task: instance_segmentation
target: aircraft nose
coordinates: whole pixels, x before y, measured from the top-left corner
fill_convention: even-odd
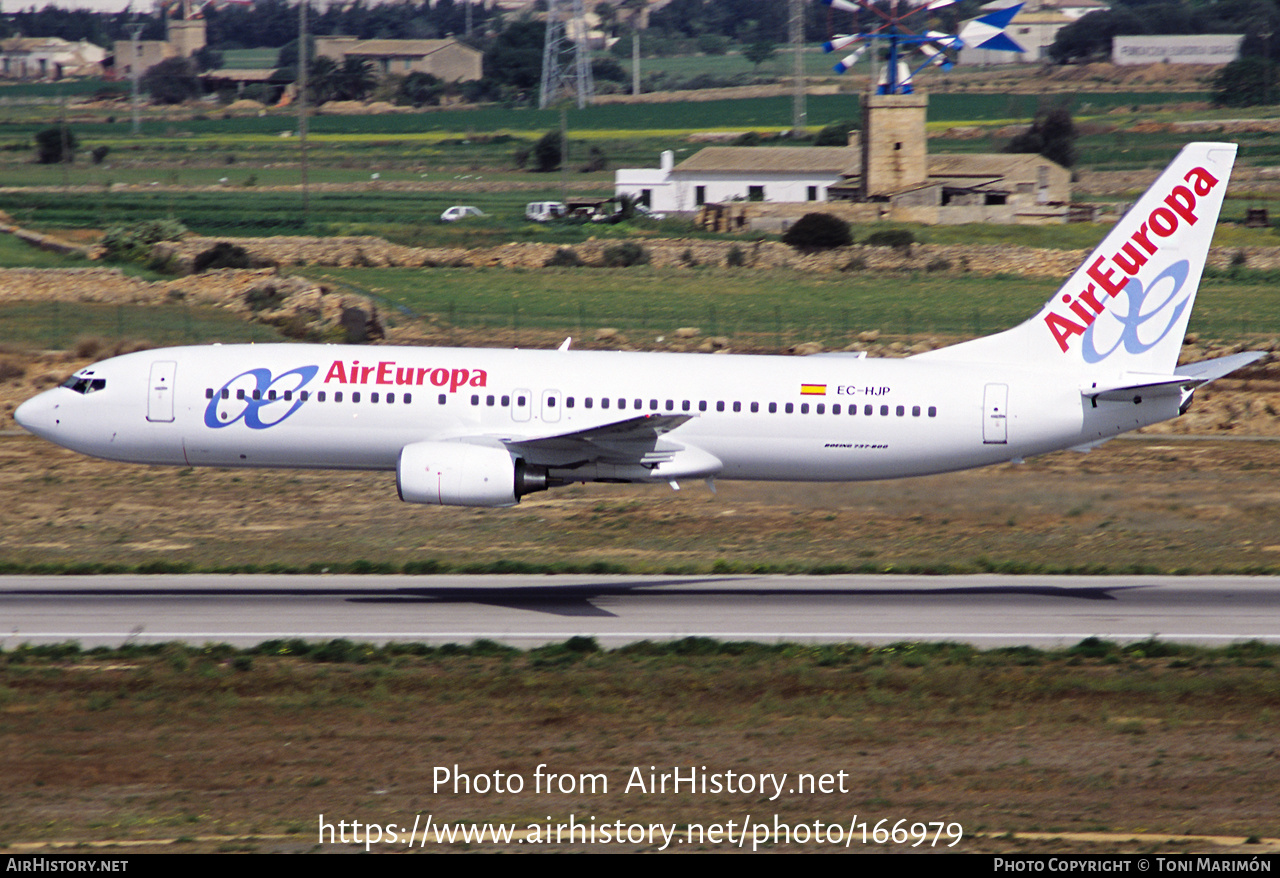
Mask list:
[[[13,414],[16,422],[25,429],[47,439],[59,422],[57,410],[59,406],[52,392],[47,391],[22,403]]]

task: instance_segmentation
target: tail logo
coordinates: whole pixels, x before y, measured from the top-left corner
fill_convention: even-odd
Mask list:
[[[1181,295],[1189,270],[1189,261],[1179,260],[1168,267],[1145,289],[1136,277],[1130,278],[1123,290],[1127,303],[1127,310],[1122,315],[1113,308],[1105,312],[1120,325],[1119,338],[1105,351],[1098,351],[1095,336],[1102,319],[1094,320],[1083,333],[1081,354],[1086,363],[1095,364],[1101,362],[1122,346],[1130,354],[1140,354],[1155,346],[1178,324],[1191,299],[1189,294]],[[1163,319],[1163,327],[1156,336],[1148,341],[1142,339],[1140,329],[1167,311],[1167,319]],[[1154,304],[1149,304],[1153,294],[1166,280],[1170,283],[1168,294]]]
[[[1189,262],[1183,260],[1168,267],[1144,289],[1137,275],[1150,259],[1158,254],[1164,244],[1184,223],[1189,227],[1197,222],[1197,200],[1211,193],[1220,181],[1203,167],[1195,167],[1184,176],[1185,185],[1177,184],[1150,213],[1112,257],[1098,255],[1085,271],[1091,283],[1073,299],[1069,293],[1061,296],[1072,317],[1049,310],[1043,320],[1061,350],[1067,353],[1072,336],[1085,336],[1083,356],[1092,364],[1104,359],[1122,343],[1132,353],[1149,349],[1169,332],[1186,306],[1189,295],[1178,302],[1166,328],[1155,340],[1145,344],[1138,337],[1138,328],[1164,309],[1177,296],[1189,272]],[[1092,331],[1096,321],[1103,313],[1111,313],[1123,325],[1122,340],[1103,354],[1098,353],[1092,339]],[[1173,291],[1158,305],[1143,313],[1143,303],[1146,296],[1166,278],[1174,280]],[[1124,316],[1111,312],[1110,299],[1118,297],[1122,292],[1126,293],[1130,308]],[[1099,293],[1106,293],[1106,298],[1099,299]]]

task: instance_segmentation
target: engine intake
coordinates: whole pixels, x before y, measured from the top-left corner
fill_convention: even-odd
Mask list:
[[[510,452],[501,446],[487,446],[458,442],[420,442],[403,447],[397,463],[397,489],[402,500],[411,503],[480,507],[499,507],[515,505],[521,496],[547,489],[549,482],[545,468],[528,466],[523,459],[514,458]]]

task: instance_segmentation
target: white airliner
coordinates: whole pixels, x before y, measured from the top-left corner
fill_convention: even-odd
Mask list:
[[[498,507],[516,504],[525,494],[575,482],[675,483],[684,479],[844,481],[917,476],[999,463],[1066,448],[1093,446],[1123,432],[1176,417],[1187,409],[1195,388],[1262,357],[1248,352],[1180,367],[1177,359],[1237,150],[1233,143],[1189,144],[1035,318],[998,334],[903,359],[868,359],[854,354],[796,357],[609,352],[505,350],[309,345],[217,345],[144,351],[96,363],[20,406],[14,417],[29,431],[67,448],[109,460],[152,464],[395,470],[400,498],[411,503]]]

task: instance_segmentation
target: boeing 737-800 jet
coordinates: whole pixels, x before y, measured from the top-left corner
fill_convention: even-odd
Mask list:
[[[1187,409],[1195,388],[1263,356],[1252,352],[1179,367],[1177,359],[1237,150],[1233,143],[1195,143],[1187,146],[1036,317],[1005,332],[903,359],[869,359],[854,354],[795,357],[612,352],[547,351],[308,345],[217,345],[144,351],[96,363],[22,405],[14,416],[24,428],[67,448],[110,460],[152,464],[395,470],[400,498],[412,503],[507,507],[531,492],[575,482],[670,482],[686,479],[839,481],[917,476],[1005,462],[1055,450],[1093,445],[1124,432],[1175,417]]]

